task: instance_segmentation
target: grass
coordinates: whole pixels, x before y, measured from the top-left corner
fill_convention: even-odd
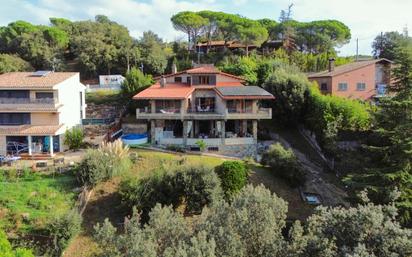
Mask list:
[[[63,175],[26,173],[21,177],[8,177],[4,175],[6,171],[0,171],[0,227],[10,232],[23,233],[28,233],[32,231],[45,228],[50,220],[57,215],[63,214],[73,207],[77,194],[72,190],[75,186],[75,180],[73,176],[67,174]]]
[[[134,148],[129,151],[137,153],[138,157],[136,162],[130,171],[122,177],[116,177],[106,182],[100,183],[94,188],[94,192],[84,213],[83,232],[73,240],[63,256],[64,257],[91,257],[96,255],[99,251],[98,247],[92,237],[94,231],[93,226],[97,223],[102,223],[106,217],[114,224],[120,227],[129,211],[122,206],[120,195],[118,193],[118,187],[122,179],[127,179],[131,176],[142,177],[147,176],[159,169],[171,169],[180,164],[184,160],[185,165],[197,164],[201,164],[211,168],[211,169],[225,161],[225,159],[217,157],[194,155],[179,153],[174,154],[155,151],[147,149]],[[252,171],[248,182],[255,185],[263,184],[274,193],[288,201],[289,207],[288,218],[304,220],[312,213],[313,207],[303,202],[300,197],[298,189],[292,188],[283,180],[273,175],[270,169],[254,163],[248,164]]]
[[[99,91],[89,92],[86,95],[86,103],[103,104],[117,104],[121,103],[122,97],[120,91],[116,90],[97,90]]]

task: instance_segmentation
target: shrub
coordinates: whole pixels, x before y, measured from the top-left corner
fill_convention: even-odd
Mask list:
[[[53,239],[53,247],[52,251],[54,256],[60,256],[64,250],[69,244],[71,239],[79,233],[81,229],[82,218],[80,214],[74,209],[62,216],[56,218],[49,225],[48,230],[50,235]]]
[[[65,132],[64,143],[66,145],[72,150],[77,150],[83,146],[84,134],[82,129],[77,127],[73,127],[72,129],[68,130]]]
[[[13,251],[12,246],[10,243],[7,239],[6,235],[1,229],[0,232],[0,256],[3,257],[34,257],[34,256],[30,250],[22,248],[18,248],[14,250]]]
[[[207,144],[204,142],[206,141],[200,140],[196,141],[195,143],[199,148],[201,152],[202,150],[202,152],[206,150]]]
[[[310,87],[308,98],[308,108],[306,112],[305,123],[317,136],[321,145],[329,144],[333,143],[338,131],[342,130],[357,131],[367,131],[371,126],[371,114],[375,109],[367,103],[363,103],[357,100],[346,99],[342,97],[326,95],[322,95],[319,90],[316,84]]]
[[[87,151],[81,163],[80,164],[76,173],[78,179],[81,184],[86,185],[91,185],[93,186],[102,181],[109,179],[126,171],[130,168],[131,162],[127,152],[129,152],[128,147],[123,147],[122,142],[118,140],[113,143],[104,143],[97,149],[91,149]]]
[[[295,155],[291,149],[285,149],[279,142],[270,146],[267,152],[262,155],[261,163],[268,166],[272,168],[275,174],[285,179],[293,186],[297,186],[303,184],[305,181],[305,174],[303,169],[298,162]]]
[[[244,162],[236,161],[225,161],[220,165],[215,168],[216,173],[220,179],[222,188],[225,194],[226,199],[230,199],[233,195],[239,191],[245,186],[247,182],[248,170]]]
[[[122,181],[119,191],[124,204],[130,207],[136,206],[142,213],[144,222],[147,220],[149,211],[158,203],[165,205],[171,205],[175,208],[185,203],[185,211],[188,213],[200,213],[204,206],[213,204],[222,198],[222,192],[219,179],[213,171],[203,166],[178,166],[175,171],[169,172],[163,172],[157,171],[148,177],[137,179],[129,179]]]

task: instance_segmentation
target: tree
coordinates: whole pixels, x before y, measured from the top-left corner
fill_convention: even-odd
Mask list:
[[[390,60],[394,60],[395,58],[395,51],[397,47],[399,47],[400,42],[404,39],[404,36],[398,32],[394,31],[390,32],[387,32],[379,34],[381,35],[376,36],[372,44],[372,53],[375,58],[385,58]]]
[[[366,204],[360,205],[346,209],[342,207],[318,207],[313,215],[309,217],[304,232],[299,224],[295,224],[290,234],[292,242],[296,242],[297,247],[294,247],[296,256],[308,257],[315,256],[335,256],[339,257],[348,256],[374,256],[378,257],[391,256],[409,256],[412,252],[411,230],[403,229],[396,220],[396,208],[392,205],[375,205],[368,202]]]
[[[5,54],[0,54],[0,74],[9,72],[26,71],[32,71],[33,69],[29,63],[19,57],[15,55]]]
[[[148,73],[154,75],[158,75],[163,73],[166,68],[169,55],[165,50],[165,46],[162,40],[158,36],[158,35],[151,31],[146,31],[148,32],[143,32],[143,35],[138,42],[138,46],[140,50],[141,55],[140,59],[143,65],[143,69],[145,73]]]
[[[391,200],[391,195],[394,190],[399,190],[401,196],[395,201],[400,212],[402,221],[405,225],[412,226],[412,74],[411,70],[412,64],[412,42],[406,41],[396,49],[395,58],[397,65],[393,73],[396,81],[394,86],[389,88],[395,95],[381,101],[378,112],[375,115],[375,121],[373,134],[376,140],[371,140],[367,145],[367,149],[372,159],[372,163],[367,166],[361,174],[351,174],[347,179],[348,184],[351,185],[353,190],[357,191],[367,188],[372,201],[379,203],[386,203]]]
[[[244,162],[236,161],[224,161],[220,166],[215,167],[215,171],[219,178],[220,179],[222,188],[225,194],[226,199],[230,199],[237,193],[246,185],[248,176],[248,169]]]
[[[239,40],[246,46],[246,56],[250,55],[249,54],[249,46],[253,44],[259,46],[268,38],[268,32],[265,27],[263,27],[260,23],[244,18],[243,18],[240,25],[238,25],[238,29],[237,32]]]
[[[126,98],[126,99],[130,100],[134,95],[140,92],[148,87],[153,84],[153,80],[151,76],[152,75],[144,75],[140,70],[136,68],[132,68],[129,72],[126,73],[126,76],[124,81],[121,87],[122,93]]]
[[[283,68],[275,69],[269,76],[263,84],[263,87],[269,92],[273,94],[276,99],[272,104],[273,116],[287,123],[297,123],[302,121],[305,108],[306,97],[308,93],[308,88],[310,84],[304,75],[296,72],[292,72],[294,68],[284,67]]]
[[[177,14],[171,17],[171,20],[175,29],[183,32],[187,34],[189,46],[188,51],[192,45],[192,47],[196,45],[198,36],[202,31],[207,24],[208,26],[208,19],[207,19],[196,13],[188,11],[184,11]]]
[[[13,250],[11,245],[7,239],[6,234],[5,235],[4,231],[0,230],[0,257],[34,257],[34,256],[30,250],[23,248],[18,248],[14,250]]]

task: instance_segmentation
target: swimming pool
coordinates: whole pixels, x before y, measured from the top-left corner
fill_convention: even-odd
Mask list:
[[[147,143],[148,141],[148,137],[146,133],[142,134],[126,134],[121,137],[122,142],[126,145],[127,145],[131,147]]]

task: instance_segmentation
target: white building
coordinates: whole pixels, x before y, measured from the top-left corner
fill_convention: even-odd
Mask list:
[[[63,143],[66,130],[81,124],[83,118],[85,118],[85,86],[80,83],[79,73],[69,72],[61,72],[40,71],[36,72],[13,72],[0,75],[0,155],[10,154],[29,155],[43,154],[52,155],[56,152],[62,151],[66,148]]]

